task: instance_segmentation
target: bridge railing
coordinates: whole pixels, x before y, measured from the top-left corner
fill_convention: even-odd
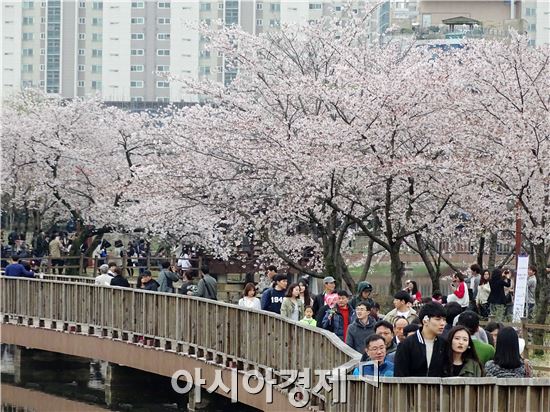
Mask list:
[[[268,312],[242,308],[231,304],[187,296],[144,291],[135,289],[99,286],[78,282],[65,282],[53,280],[0,277],[2,322],[16,321],[20,323],[29,322],[34,326],[54,328],[72,332],[88,333],[139,344],[143,343],[192,355],[227,366],[236,366],[244,371],[254,369],[264,373],[271,368],[276,378],[285,370],[296,370],[308,373],[312,388],[319,382],[319,375],[315,374],[315,370],[331,370],[349,362],[356,363],[360,356],[333,334],[324,330],[289,320]],[[326,393],[322,391],[318,394],[312,394],[313,405],[323,403]]]
[[[550,379],[542,378],[521,379],[517,378],[478,378],[474,379],[460,378],[422,378],[420,383],[419,378],[380,378],[377,386],[367,384],[358,377],[347,377],[347,403],[334,405],[331,410],[341,412],[355,411],[376,412],[394,411],[433,412],[439,411],[452,412],[466,411],[487,412],[501,411],[512,412],[541,411],[550,412]],[[327,403],[332,399],[328,398]]]

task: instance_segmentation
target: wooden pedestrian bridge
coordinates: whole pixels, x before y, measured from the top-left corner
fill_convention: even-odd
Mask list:
[[[330,332],[286,319],[271,313],[243,308],[227,303],[180,295],[95,285],[93,278],[46,275],[43,279],[0,277],[2,325],[1,336],[2,343],[106,361],[169,377],[179,370],[186,370],[191,376],[196,368],[200,368],[203,388],[210,388],[219,376],[227,386],[235,376],[238,401],[256,408],[269,411],[287,411],[297,409],[289,399],[295,399],[294,403],[309,399],[305,409],[320,411],[488,411],[535,411],[550,412],[550,378],[521,379],[401,378],[381,378],[377,384],[352,377],[337,381],[316,371],[352,370],[361,356]],[[300,372],[299,379],[289,384],[292,370]],[[223,396],[232,397],[219,387],[216,392]],[[273,384],[272,397],[268,394],[269,382]],[[246,390],[247,386],[256,388],[255,393]],[[247,377],[248,386],[242,377]]]

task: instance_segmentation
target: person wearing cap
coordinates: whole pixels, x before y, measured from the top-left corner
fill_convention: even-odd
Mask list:
[[[319,321],[318,315],[321,308],[327,303],[326,298],[330,294],[334,293],[336,285],[334,277],[328,276],[323,279],[324,291],[315,297],[313,304],[313,309],[315,316],[317,320],[317,324],[320,325],[322,320],[322,317]]]
[[[355,311],[349,304],[349,296],[348,292],[344,290],[340,290],[338,293],[338,303],[332,308],[327,311],[324,316],[322,322],[322,327],[334,333],[342,340],[346,342],[348,327],[350,325],[355,321],[356,317]]]
[[[105,286],[110,285],[110,283],[113,278],[108,272],[110,267],[106,264],[102,264],[99,268],[100,274],[95,279],[95,285],[101,285]]]
[[[152,275],[150,270],[145,270],[141,276],[141,289],[147,290],[150,291],[158,291],[159,287],[160,286],[158,282],[152,278]]]
[[[350,302],[350,305],[355,309],[357,305],[361,302],[367,303],[372,307],[375,302],[370,296],[373,289],[372,285],[366,281],[360,281],[357,286],[357,292]]]
[[[270,288],[266,289],[262,295],[261,302],[261,309],[275,313],[280,314],[281,310],[281,306],[286,293],[287,285],[288,281],[286,275],[278,274],[273,277],[274,286]]]

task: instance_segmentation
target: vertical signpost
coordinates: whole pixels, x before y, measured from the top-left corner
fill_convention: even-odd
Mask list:
[[[513,309],[513,322],[520,322],[521,318],[525,316],[525,306],[527,290],[528,264],[529,266],[529,256],[518,256],[517,265],[517,269],[515,287],[515,297]]]

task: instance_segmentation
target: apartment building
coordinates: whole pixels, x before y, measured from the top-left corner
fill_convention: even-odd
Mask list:
[[[250,33],[259,34],[272,30],[278,30],[286,23],[305,23],[316,20],[331,13],[342,13],[348,2],[344,0],[118,0],[57,0],[35,1],[3,0],[0,11],[3,51],[1,78],[3,100],[24,87],[38,87],[49,93],[59,94],[68,98],[99,93],[106,101],[125,102],[193,102],[198,98],[185,92],[179,83],[167,81],[162,72],[192,79],[210,79],[229,84],[237,74],[225,66],[223,56],[207,48],[207,39],[202,37],[197,29],[199,24],[211,25],[219,20],[228,25],[237,24]],[[366,23],[372,32],[382,34],[393,24],[407,29],[417,25],[437,25],[442,19],[460,14],[479,18],[480,12],[488,19],[505,19],[510,6],[505,2],[433,0],[390,0],[379,5]],[[517,13],[530,19],[527,26],[533,34],[533,44],[545,40],[538,33],[544,27],[548,30],[548,0],[530,0],[523,9],[519,4]],[[352,4],[352,12],[364,13],[375,0],[358,0]],[[482,3],[494,3],[494,7],[484,7]]]
[[[32,1],[4,0],[1,11],[3,49],[2,80],[2,99],[23,88],[34,87],[69,98],[99,93],[107,101],[188,102],[196,101],[196,96],[186,94],[179,84],[167,81],[161,74],[166,73],[193,79],[207,78],[228,84],[236,75],[236,71],[225,68],[223,56],[207,49],[207,40],[200,35],[197,28],[200,23],[210,25],[219,20],[228,25],[240,25],[246,31],[256,34],[279,29],[282,24],[315,20],[328,13],[341,11],[342,4],[324,0],[313,1],[277,0],[273,1],[253,0],[148,0],[136,1],[120,0],[86,1],[63,0]],[[364,7],[364,1],[360,1],[357,8]]]

